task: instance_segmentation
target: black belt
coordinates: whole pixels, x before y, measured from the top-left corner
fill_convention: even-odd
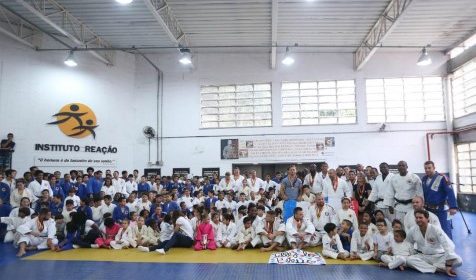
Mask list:
[[[428,211],[432,212],[436,212],[441,209],[444,209],[444,205],[433,205],[427,204],[423,207]]]
[[[377,204],[379,202],[384,201],[384,199],[378,199],[373,203]]]
[[[413,199],[404,200],[400,200],[395,198],[395,202],[396,201],[400,204],[408,205],[408,204],[412,203],[412,201]]]

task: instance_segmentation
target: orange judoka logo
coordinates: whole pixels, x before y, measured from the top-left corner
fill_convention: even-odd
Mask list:
[[[83,138],[92,135],[94,139],[96,135],[94,129],[98,127],[96,117],[93,111],[87,106],[83,104],[79,103],[72,103],[68,104],[61,108],[59,112],[53,115],[57,120],[53,122],[47,123],[53,125],[57,125],[64,134],[70,137],[77,138]]]

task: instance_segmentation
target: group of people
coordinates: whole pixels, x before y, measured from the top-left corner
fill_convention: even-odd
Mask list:
[[[217,174],[211,177],[139,176],[137,169],[132,173],[106,170],[105,175],[99,170],[88,168],[86,173],[74,170],[62,176],[60,172],[46,173],[33,166],[18,179],[15,170],[9,169],[0,175],[0,213],[3,230],[0,237],[18,247],[18,257],[25,255],[27,250],[46,249],[61,251],[76,248],[111,248],[115,249],[136,248],[141,251],[163,254],[175,247],[193,248],[197,250],[214,250],[221,247],[240,251],[256,247],[265,252],[289,248],[302,249],[322,244],[322,255],[329,258],[375,260],[391,269],[410,267],[424,273],[443,272],[451,276],[456,275],[455,268],[463,262],[455,252],[448,217],[455,214],[457,207],[454,192],[446,178],[435,171],[435,164],[429,160],[424,165],[426,175],[422,178],[409,172],[406,162],[399,161],[397,174],[390,173],[388,164],[382,162],[378,168],[358,164],[354,170],[345,166],[330,170],[326,162],[320,165],[320,173],[315,163],[298,173],[295,165],[290,165],[285,174],[266,175],[264,180],[258,177],[255,170],[242,175],[237,167],[220,178]]]

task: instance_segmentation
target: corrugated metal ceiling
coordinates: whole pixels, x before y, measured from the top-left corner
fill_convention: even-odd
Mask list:
[[[278,16],[278,45],[317,45],[354,46],[359,45],[378,17],[391,0],[318,0],[314,1],[300,0],[288,1],[280,0]],[[168,3],[186,35],[193,46],[241,46],[245,45],[266,46],[271,44],[271,0],[167,0]],[[476,30],[476,0],[414,0],[392,32],[384,41],[384,45],[401,46],[430,44],[445,47],[449,47],[462,40]],[[113,0],[56,0],[100,36],[116,47],[147,46],[174,46],[166,34],[147,8],[142,0],[135,0],[131,5],[121,6]],[[53,29],[26,10],[14,0],[0,0],[6,5],[49,32],[56,33]],[[62,22],[60,17],[53,18],[54,22]]]

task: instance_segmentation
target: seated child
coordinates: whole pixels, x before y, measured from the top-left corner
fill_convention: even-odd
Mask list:
[[[385,221],[388,227],[391,224],[387,218],[385,218],[385,216],[383,212],[384,211],[378,210],[374,211],[375,222],[376,221],[381,220],[385,220]],[[389,232],[392,232],[393,230],[393,228],[388,228]]]
[[[266,214],[264,221],[259,224],[256,228],[256,236],[253,240],[253,243],[259,244],[263,244],[262,252],[268,252],[280,247],[284,243],[285,239],[285,229],[281,225],[281,220],[276,217],[276,212],[270,209]],[[279,230],[281,226],[281,231]]]
[[[64,238],[65,240],[65,233],[66,223],[64,222],[64,218],[62,214],[59,214],[54,217],[54,218],[56,225],[56,236],[59,242],[61,242]]]
[[[238,241],[238,246],[237,251],[242,251],[248,246],[249,246],[255,234],[252,224],[251,218],[247,217],[246,216],[243,220],[243,225],[240,230],[237,237]]]
[[[152,245],[157,242],[152,229],[146,225],[145,226],[145,221],[144,217],[139,217],[137,221],[137,225],[135,228],[135,234],[137,238],[137,244],[141,246],[148,246]]]
[[[78,233],[78,229],[76,225],[72,222],[70,222],[66,224],[66,237],[63,232],[63,238],[61,242],[59,242],[55,249],[56,252],[58,252],[73,249],[73,242],[76,237],[77,237]],[[55,219],[59,217],[57,215],[57,217]]]
[[[114,249],[120,249],[132,247],[136,247],[137,245],[133,227],[131,227],[128,219],[123,219],[121,225],[122,225],[119,231],[115,237],[115,240],[110,241],[110,246]]]
[[[236,246],[236,241],[237,229],[235,224],[233,221],[233,215],[231,214],[225,214],[223,223],[220,228],[221,235],[222,239],[218,242],[217,240],[217,247],[221,247],[230,248]]]
[[[369,212],[364,212],[362,216],[362,222],[366,224],[367,224],[369,233],[372,235],[378,232],[378,230],[375,224],[373,223],[372,222],[372,218]]]
[[[216,213],[214,213],[211,218],[212,220],[211,224],[213,229],[215,240],[215,241],[217,244],[222,241],[222,236],[220,228],[222,227],[222,223],[220,221],[220,214]]]
[[[197,228],[197,231],[195,237],[195,242],[194,249],[197,251],[209,249],[211,250],[215,250],[216,248],[216,243],[215,243],[213,227],[210,223],[210,219],[208,215],[205,212],[201,217],[201,222]],[[214,215],[218,215],[218,213],[214,213]]]
[[[353,260],[360,259],[366,261],[372,259],[374,253],[373,250],[373,241],[372,234],[368,230],[368,225],[364,223],[360,223],[358,229],[358,230],[353,232],[352,236],[351,245],[351,249],[350,258]]]
[[[394,238],[391,247],[391,254],[386,254],[381,256],[381,260],[383,264],[388,265],[389,269],[393,269],[398,268],[403,271],[406,264],[406,260],[408,256],[415,254],[413,247],[409,242],[405,241],[406,235],[405,231],[401,230],[397,230],[393,232]]]
[[[112,217],[106,217],[104,220],[104,229],[102,229],[103,237],[98,238],[95,240],[95,244],[97,244],[99,248],[110,248],[110,244],[115,238],[115,237],[119,231],[120,227],[117,223],[116,224],[112,218]],[[110,216],[110,212],[109,215]]]
[[[322,254],[325,257],[329,257],[335,259],[339,259],[346,260],[347,257],[349,257],[349,252],[344,249],[338,234],[337,233],[337,227],[334,223],[329,223],[324,226],[324,230],[326,233],[322,238],[323,247]]]
[[[345,219],[341,222],[341,226],[338,231],[339,236],[343,247],[345,251],[350,251],[351,244],[351,240],[353,232],[352,227],[353,227],[352,222],[346,219]]]
[[[373,258],[378,261],[380,261],[381,256],[385,254],[390,253],[392,240],[394,239],[392,233],[388,232],[387,225],[385,220],[379,220],[375,223],[378,229],[377,233],[373,235],[374,247],[374,254]]]
[[[392,225],[392,229],[394,232],[400,230],[404,230],[404,229],[403,225],[401,221],[397,219],[395,219],[394,221],[393,219]]]
[[[70,199],[69,200],[67,196],[65,203],[65,206],[62,213],[64,220],[65,223],[67,223],[71,221],[71,215],[69,215],[73,212],[77,212],[76,211],[74,208],[74,201]]]
[[[339,225],[341,224],[344,219],[349,220],[352,224],[353,225],[357,226],[358,224],[358,220],[354,210],[350,209],[351,203],[351,199],[347,197],[343,197],[341,201],[342,205],[342,209],[337,210],[337,216]]]
[[[149,252],[158,250],[161,244],[171,239],[174,233],[174,227],[172,222],[171,213],[168,213],[163,219],[163,220],[160,225],[160,237],[156,245],[151,246],[147,247],[143,246],[138,246],[138,250],[144,252]]]
[[[136,212],[132,211],[131,213],[130,211],[130,217],[129,226],[132,227],[136,228],[137,227],[137,223],[139,216],[140,215]]]

